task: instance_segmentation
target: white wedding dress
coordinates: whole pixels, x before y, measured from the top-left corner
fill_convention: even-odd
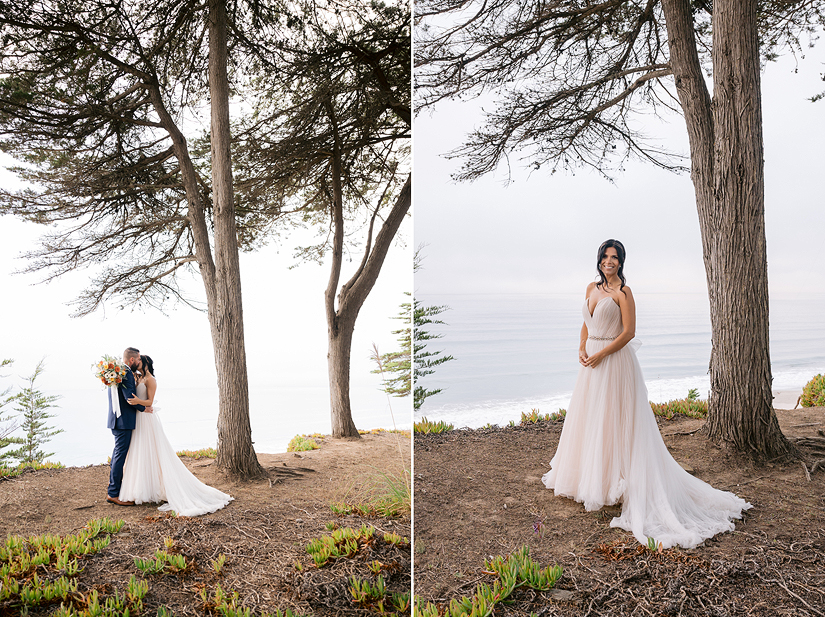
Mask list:
[[[633,340],[620,350],[606,357],[594,368],[584,367],[580,369],[566,416],[558,448],[551,462],[551,470],[543,476],[542,482],[556,494],[580,501],[589,512],[622,501],[621,516],[612,519],[610,525],[630,531],[644,545],[650,537],[667,548],[677,545],[691,549],[715,534],[734,529],[733,519],[741,518],[741,513],[752,506],[732,493],[718,490],[686,472],[670,455],[662,438],[650,406],[642,372],[636,353],[640,343]],[[591,316],[586,301],[583,311],[589,337],[585,350],[590,355],[605,347],[622,332],[621,310],[614,300],[607,296],[597,303]]]
[[[133,432],[124,468],[123,480],[119,497],[123,501],[133,501],[137,504],[167,502],[157,509],[164,511],[173,511],[179,516],[196,516],[217,511],[234,499],[230,496],[203,483],[192,474],[178,457],[165,435],[159,416],[155,413],[137,413],[136,426]],[[136,388],[137,398],[147,399],[147,389],[145,384],[141,383]]]

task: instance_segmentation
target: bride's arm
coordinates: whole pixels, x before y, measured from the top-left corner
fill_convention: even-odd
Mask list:
[[[625,293],[619,292],[619,306],[621,311],[623,328],[622,332],[609,344],[604,348],[586,359],[585,366],[595,367],[602,360],[609,355],[618,351],[622,348],[635,337],[635,326],[636,322],[635,307],[635,302],[630,288],[626,285],[623,290]]]
[[[579,357],[579,361],[583,366],[587,366],[588,355],[586,351],[586,345],[589,335],[586,323],[583,322],[580,338]]]
[[[583,366],[587,366],[588,355],[586,351],[586,344],[588,339],[589,333],[585,322],[583,322],[580,338],[579,357],[579,361]],[[586,297],[587,309],[589,312],[589,298],[595,286],[595,282],[591,282],[586,289]]]
[[[147,399],[139,399],[136,396],[126,401],[133,405],[139,404],[148,407],[152,406],[157,386],[155,378],[151,376],[147,376],[144,381],[147,387]]]

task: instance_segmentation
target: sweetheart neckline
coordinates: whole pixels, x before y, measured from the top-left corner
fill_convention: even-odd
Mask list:
[[[587,311],[591,318],[594,316],[596,310],[601,303],[605,300],[611,300],[616,306],[620,308],[618,304],[609,296],[605,296],[605,297],[598,301],[594,308],[592,313],[590,312],[589,307],[589,297],[585,299],[585,306]]]

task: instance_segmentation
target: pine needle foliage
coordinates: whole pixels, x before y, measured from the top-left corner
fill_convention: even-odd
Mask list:
[[[7,469],[7,463],[5,462],[13,457],[11,452],[4,452],[2,451],[10,445],[15,444],[19,445],[25,442],[21,438],[11,435],[18,427],[17,423],[10,415],[3,415],[2,409],[14,398],[8,395],[11,391],[11,387],[8,388],[0,392],[0,468]],[[0,361],[0,368],[10,366],[14,361],[10,359],[4,359]]]
[[[413,346],[414,368],[413,374],[415,386],[414,391],[414,409],[419,410],[426,399],[441,392],[441,388],[431,390],[419,384],[421,378],[434,373],[437,366],[454,359],[453,355],[443,355],[443,350],[434,351],[426,349],[428,342],[442,337],[443,335],[428,331],[427,326],[438,325],[446,325],[443,321],[434,317],[448,310],[449,306],[443,305],[426,306],[414,298],[413,305]],[[420,269],[423,258],[422,251],[423,246],[418,246],[414,256],[414,271]]]
[[[399,314],[394,318],[401,321],[405,327],[391,332],[399,336],[397,340],[400,346],[400,350],[383,354],[379,354],[376,347],[373,359],[379,367],[370,372],[382,376],[382,390],[389,395],[401,398],[408,396],[411,390],[412,376],[411,368],[412,364],[412,312],[410,301],[400,304]],[[409,291],[404,294],[410,296]]]
[[[3,455],[18,459],[20,463],[42,463],[45,459],[54,454],[43,452],[40,448],[54,436],[62,432],[62,429],[55,429],[47,425],[47,420],[54,417],[48,410],[57,406],[53,404],[61,397],[57,395],[46,395],[36,388],[35,383],[44,370],[42,359],[31,375],[26,380],[27,386],[9,400],[15,402],[15,407],[22,417],[20,428],[24,431],[24,436],[18,443],[22,446]]]

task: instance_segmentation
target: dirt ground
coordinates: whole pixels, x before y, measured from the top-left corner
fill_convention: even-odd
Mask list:
[[[289,609],[304,615],[365,615],[371,613],[352,604],[346,582],[351,573],[369,579],[366,564],[376,559],[389,566],[383,574],[391,591],[409,591],[411,567],[410,548],[377,542],[351,559],[341,559],[321,569],[315,568],[305,549],[310,539],[329,534],[324,524],[333,522],[342,527],[374,526],[378,531],[410,537],[411,523],[409,514],[394,518],[349,516],[335,517],[330,508],[331,503],[355,501],[383,472],[401,477],[409,467],[411,442],[409,434],[381,433],[363,435],[362,440],[324,440],[319,450],[271,455],[259,453],[259,460],[269,473],[269,478],[250,482],[232,481],[217,470],[212,459],[182,459],[200,480],[230,494],[236,499],[217,513],[191,518],[175,518],[158,511],[154,505],[122,507],[105,502],[109,465],[33,471],[0,482],[0,538],[8,534],[27,536],[44,533],[64,535],[78,532],[89,520],[106,516],[127,522],[105,551],[82,562],[86,570],[80,575],[81,590],[96,588],[104,593],[123,588],[131,575],[136,574],[134,557],[148,558],[164,546],[164,537],[174,538],[176,549],[196,563],[194,571],[185,577],[171,574],[151,575],[145,615],[156,615],[158,605],[167,605],[175,615],[205,615],[197,597],[201,586],[219,583],[223,589],[239,592],[239,606],[249,607],[257,614]],[[227,560],[220,577],[211,570],[210,562],[223,552]],[[299,571],[294,563],[300,562],[304,568]]]
[[[414,436],[415,595],[443,606],[448,600],[472,593],[479,582],[491,584],[495,577],[484,571],[484,560],[528,546],[532,558],[542,566],[560,564],[563,576],[553,592],[518,591],[514,605],[498,605],[496,615],[694,615],[728,616],[825,615],[825,469],[817,469],[808,481],[801,462],[769,462],[764,466],[713,445],[698,432],[705,421],[679,417],[658,422],[665,441],[674,458],[714,487],[734,492],[754,505],[732,532],[719,535],[693,550],[671,549],[658,554],[642,549],[630,533],[609,527],[610,520],[620,512],[620,506],[587,513],[581,504],[555,495],[541,484],[541,477],[548,469],[562,430],[561,422],[520,427],[453,431],[439,435]],[[825,423],[825,408],[776,410],[783,432],[790,438],[821,436]],[[824,452],[800,447],[810,462],[825,457]]]

